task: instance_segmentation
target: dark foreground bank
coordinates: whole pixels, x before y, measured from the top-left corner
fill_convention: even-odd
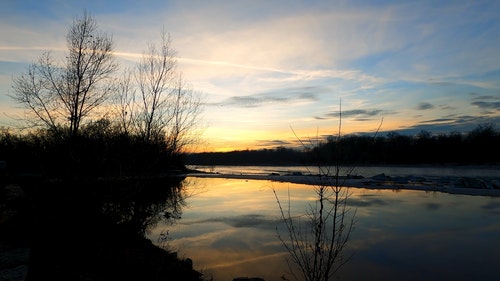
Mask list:
[[[191,259],[179,259],[176,253],[155,245],[144,234],[161,220],[173,220],[180,215],[183,202],[181,177],[159,177],[152,179],[95,180],[86,182],[50,181],[27,179],[13,183],[4,183],[0,190],[0,280],[202,280],[202,274],[194,269]]]

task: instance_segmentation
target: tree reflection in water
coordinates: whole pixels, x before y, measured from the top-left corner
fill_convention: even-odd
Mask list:
[[[106,216],[111,218],[119,224],[126,225],[136,233],[142,236],[146,235],[150,229],[155,227],[159,221],[166,223],[173,224],[177,219],[181,217],[182,209],[185,205],[186,194],[183,182],[170,182],[168,187],[162,186],[144,186],[143,182],[133,193],[111,201],[103,202],[102,213]]]
[[[162,179],[80,182],[43,184],[29,188],[29,194],[33,202],[33,221],[32,225],[30,255],[27,280],[201,280],[201,274],[193,270],[190,260],[179,260],[175,254],[153,245],[145,236],[149,230],[162,220],[172,224],[181,215],[186,195],[182,179],[178,178],[160,178]]]

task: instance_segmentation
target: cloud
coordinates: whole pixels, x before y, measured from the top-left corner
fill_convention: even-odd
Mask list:
[[[395,112],[391,112],[379,109],[355,109],[353,110],[337,111],[333,111],[322,116],[318,117],[314,117],[315,119],[320,120],[335,118],[339,118],[340,114],[341,114],[344,119],[344,117],[349,118],[356,118],[353,120],[360,121],[366,121],[373,120],[373,117],[381,115],[386,115],[395,114]]]
[[[491,102],[479,101],[475,101],[477,102],[473,102],[470,104],[477,106],[482,109],[493,109],[499,111],[500,111],[500,102]]]
[[[455,118],[438,118],[434,119],[426,120],[419,122],[421,124],[431,124],[446,123],[455,122],[458,120]]]
[[[288,147],[295,146],[298,144],[295,142],[293,142],[281,140],[259,140],[255,141],[259,144],[256,145],[259,147]]]
[[[423,125],[447,125],[451,126],[472,125],[477,126],[475,125],[490,123],[496,123],[500,120],[500,116],[496,116],[474,115],[448,115],[441,118],[429,119],[418,122],[418,124]]]
[[[447,133],[455,131],[462,132],[469,132],[474,129],[481,124],[500,124],[500,116],[471,115],[467,115],[453,116],[450,115],[442,118],[438,118],[425,120],[418,122],[416,125],[410,126],[401,127],[397,130],[401,133],[406,134],[415,134],[423,130],[428,131],[432,133]]]
[[[424,110],[433,109],[434,107],[435,106],[427,102],[421,102],[417,107],[418,110]]]
[[[357,109],[355,110],[351,110],[343,111],[342,114],[344,117],[357,116],[374,116],[378,115],[383,111],[378,109],[368,110]],[[338,116],[338,112],[333,115]]]
[[[456,108],[456,107],[449,105],[440,105],[439,107],[443,110],[455,110]]]
[[[486,95],[481,95],[477,93],[471,93],[472,99],[471,105],[477,106],[479,108],[485,110],[493,110],[500,111],[500,96]],[[487,112],[485,113],[489,113],[491,112]]]
[[[472,93],[473,98],[471,99],[476,100],[500,100],[500,96],[484,95],[478,95],[474,93]]]
[[[234,96],[226,99],[220,102],[208,104],[208,105],[223,106],[232,106],[248,108],[252,108],[274,104],[292,104],[298,102],[313,102],[318,100],[315,91],[315,87],[301,87],[299,88],[292,88],[273,91],[265,93],[261,93],[253,95],[239,96]]]
[[[240,68],[245,69],[262,71],[266,72],[289,73],[290,71],[269,67],[259,66],[247,64],[239,63],[235,63],[230,61],[216,60],[212,60],[200,59],[184,57],[180,57],[177,59],[181,62],[189,64],[193,64],[197,65],[200,64],[216,66],[223,66],[235,68]]]

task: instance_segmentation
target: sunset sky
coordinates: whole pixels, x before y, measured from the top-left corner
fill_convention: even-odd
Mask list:
[[[201,125],[204,130],[198,151],[250,149],[291,145],[297,141],[294,132],[303,139],[337,133],[339,122],[339,110],[342,110],[342,133],[373,133],[383,120],[381,132],[416,133],[423,129],[433,132],[468,131],[480,124],[491,123],[500,125],[500,1],[230,1],[103,1],[90,0],[86,1],[25,1],[3,0],[0,4],[0,127],[11,127],[22,110],[6,95],[12,92],[12,79],[22,72],[46,50],[52,50],[54,55],[63,58],[66,48],[65,35],[72,21],[86,10],[95,16],[101,29],[113,35],[116,55],[121,66],[132,65],[147,47],[148,42],[157,40],[163,28],[172,36],[172,46],[178,51],[178,66],[193,89],[201,94],[205,105]]]

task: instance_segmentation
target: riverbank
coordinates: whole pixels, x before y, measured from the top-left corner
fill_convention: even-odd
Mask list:
[[[477,196],[485,196],[500,197],[500,178],[449,177],[442,177],[402,176],[392,177],[384,174],[381,174],[366,178],[361,176],[345,176],[339,178],[339,183],[343,186],[356,188],[379,189],[408,190],[417,190]],[[307,175],[299,173],[283,174],[271,174],[267,175],[255,174],[234,174],[212,173],[193,171],[185,176],[189,177],[241,179],[252,180],[263,180],[301,184],[314,185],[330,185],[335,182],[333,177],[326,178],[315,175]]]
[[[161,245],[156,245],[144,236],[148,229],[163,219],[161,210],[175,215],[179,204],[183,178],[176,175],[144,178],[119,178],[82,181],[67,181],[45,180],[39,176],[9,178],[17,183],[0,184],[0,280],[81,280],[203,280],[202,273],[194,269],[192,259],[177,257],[176,253]]]

